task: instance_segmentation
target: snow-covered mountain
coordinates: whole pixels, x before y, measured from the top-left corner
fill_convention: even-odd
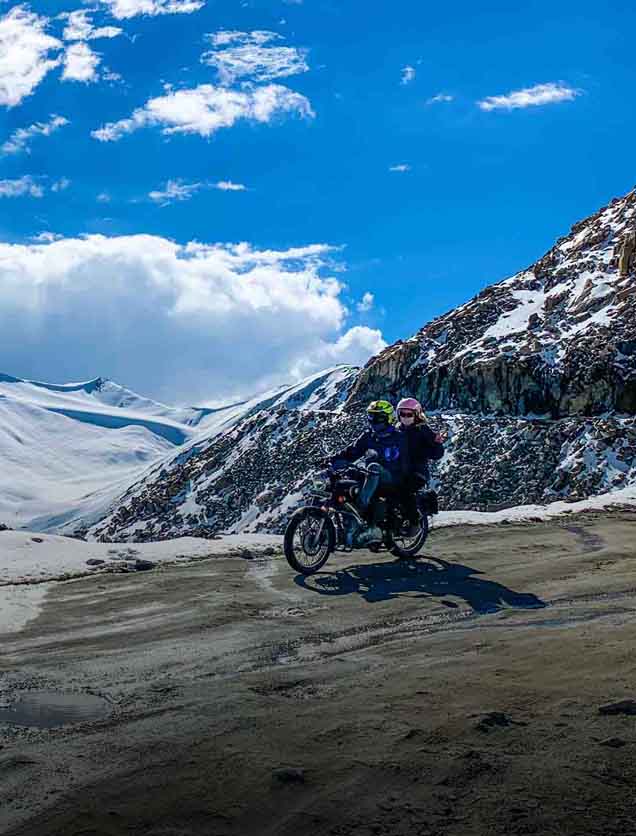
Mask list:
[[[390,346],[358,373],[350,369],[339,381],[327,380],[334,396],[301,400],[301,408],[281,400],[254,407],[242,416],[234,415],[229,425],[190,444],[187,453],[165,460],[129,489],[87,533],[100,539],[154,539],[186,534],[205,536],[218,531],[278,531],[308,488],[316,459],[351,441],[362,428],[364,404],[373,398],[417,395],[427,406],[431,425],[449,430],[447,452],[434,474],[444,508],[490,510],[513,505],[579,499],[636,484],[636,274],[619,275],[616,262],[623,241],[636,225],[636,194],[635,190],[579,224],[537,263],[508,279],[486,288],[474,299],[430,323],[410,339]]]
[[[34,530],[56,529],[78,520],[99,516],[113,499],[141,475],[150,463],[171,453],[196,435],[198,426],[213,414],[210,410],[171,408],[144,398],[112,382],[99,378],[85,382],[59,385],[25,380],[0,373],[0,521],[15,527],[27,525]]]
[[[187,460],[198,442],[207,443],[253,413],[285,406],[289,408],[333,407],[342,402],[348,391],[345,381],[352,380],[356,370],[349,367],[339,367],[311,377],[299,384],[283,386],[245,402],[218,409],[170,407],[145,398],[111,381],[100,378],[81,383],[53,384],[24,380],[0,373],[0,523],[33,530],[75,533],[104,517],[108,510],[132,485],[151,477],[164,462]]]

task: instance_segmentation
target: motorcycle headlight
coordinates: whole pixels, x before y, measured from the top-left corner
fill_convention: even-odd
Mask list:
[[[312,481],[312,489],[320,493],[325,493],[329,492],[330,488],[330,484],[324,477],[320,476],[316,476]]]

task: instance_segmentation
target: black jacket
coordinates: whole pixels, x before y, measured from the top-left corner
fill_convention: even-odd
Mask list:
[[[333,456],[331,460],[336,467],[355,461],[363,457],[368,451],[375,451],[378,457],[377,461],[391,473],[396,479],[401,479],[408,474],[408,464],[406,440],[395,427],[389,426],[381,435],[369,430],[365,431],[355,442]]]
[[[441,459],[444,452],[443,445],[435,442],[435,434],[427,425],[407,429],[392,427],[380,436],[370,430],[365,431],[354,443],[348,446],[331,458],[332,463],[336,466],[362,458],[370,449],[378,453],[378,463],[384,467],[397,479],[404,480],[416,473],[428,474],[427,459]]]
[[[409,463],[409,475],[413,473],[419,473],[429,477],[428,460],[440,460],[444,454],[444,445],[435,440],[435,433],[426,423],[406,428],[401,424],[397,431],[405,440],[405,454]]]

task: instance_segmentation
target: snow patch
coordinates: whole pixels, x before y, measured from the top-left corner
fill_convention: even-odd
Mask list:
[[[275,535],[228,535],[213,540],[201,538],[186,537],[163,541],[142,543],[105,543],[87,542],[62,536],[8,530],[0,532],[0,589],[7,585],[40,583],[98,573],[123,561],[147,560],[156,563],[161,563],[224,555],[241,548],[256,549],[281,545],[282,538]],[[93,567],[86,562],[91,559],[102,560],[103,564]]]
[[[526,330],[528,326],[530,316],[535,313],[540,313],[543,309],[546,295],[541,291],[516,290],[511,292],[511,296],[520,303],[516,308],[501,315],[497,321],[484,332],[482,339],[486,339],[490,337],[502,337]]]

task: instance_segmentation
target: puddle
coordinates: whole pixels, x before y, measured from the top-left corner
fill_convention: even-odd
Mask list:
[[[105,718],[110,712],[110,705],[105,699],[91,694],[75,693],[63,693],[47,691],[34,691],[19,695],[11,705],[0,707],[0,723],[41,728],[53,728],[72,723],[86,722]]]

